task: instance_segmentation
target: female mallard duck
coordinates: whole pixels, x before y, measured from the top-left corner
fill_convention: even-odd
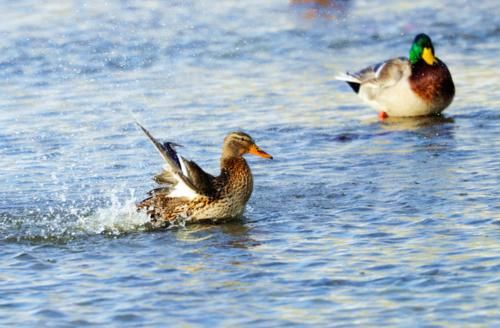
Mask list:
[[[272,160],[272,156],[260,149],[248,134],[241,132],[233,132],[225,136],[220,163],[221,170],[219,176],[212,176],[201,169],[195,162],[187,160],[177,154],[174,143],[161,143],[157,140],[143,127],[139,123],[140,127],[153,143],[167,163],[165,170],[154,178],[161,186],[149,192],[150,196],[138,204],[138,210],[145,209],[154,227],[164,227],[179,222],[192,222],[225,220],[241,216],[253,190],[253,180],[251,171],[243,155],[248,153]]]
[[[347,73],[336,78],[347,82],[356,93],[369,104],[379,110],[379,116],[383,118],[390,116],[406,117],[439,114],[451,103],[455,93],[454,84],[450,73],[446,65],[434,55],[434,48],[430,38],[425,34],[418,34],[415,38],[409,53],[409,59],[403,57],[391,59],[373,66],[368,67],[356,73]]]

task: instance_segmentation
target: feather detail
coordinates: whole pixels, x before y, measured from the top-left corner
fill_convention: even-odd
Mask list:
[[[161,143],[150,134],[150,132],[137,122],[136,123],[151,141],[162,157],[167,163],[165,171],[155,178],[159,178],[162,183],[170,184],[171,191],[168,197],[185,197],[189,199],[193,199],[199,195],[196,188],[184,173],[182,168],[184,159],[179,157],[173,146],[176,144],[167,142],[165,143]]]
[[[338,80],[348,82],[360,83],[361,82],[359,78],[358,78],[354,75],[348,72],[344,73],[341,73],[335,76],[335,79]]]

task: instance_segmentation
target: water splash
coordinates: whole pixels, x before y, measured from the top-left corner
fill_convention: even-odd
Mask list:
[[[62,203],[43,209],[33,209],[17,215],[9,213],[0,213],[0,241],[15,242],[23,241],[64,243],[74,239],[87,237],[93,235],[103,234],[108,235],[118,235],[132,232],[148,230],[147,224],[149,220],[145,214],[136,211],[136,200],[132,190],[126,199],[121,199],[116,195],[119,193],[112,191],[107,201],[95,203],[105,204],[97,208],[79,207],[74,204]]]
[[[92,215],[79,217],[76,223],[76,228],[88,234],[100,234],[121,235],[119,234],[135,231],[142,231],[146,230],[146,225],[149,221],[148,217],[143,213],[137,212],[136,201],[133,197],[124,201],[120,201],[114,194],[111,198],[111,203],[109,207],[99,208]]]

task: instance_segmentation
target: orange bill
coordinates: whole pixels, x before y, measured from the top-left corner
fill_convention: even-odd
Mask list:
[[[273,159],[273,157],[272,156],[261,149],[256,145],[255,144],[250,147],[249,152],[251,154],[262,157],[268,159]]]

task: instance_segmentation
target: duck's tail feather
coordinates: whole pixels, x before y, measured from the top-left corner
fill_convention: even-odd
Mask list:
[[[334,78],[345,82],[352,88],[355,93],[358,93],[360,88],[361,83],[360,79],[356,76],[348,72],[340,74],[339,74]]]
[[[344,73],[342,73],[335,76],[335,79],[347,82],[352,82],[360,84],[359,83],[361,82],[359,78],[353,74],[348,72]]]

